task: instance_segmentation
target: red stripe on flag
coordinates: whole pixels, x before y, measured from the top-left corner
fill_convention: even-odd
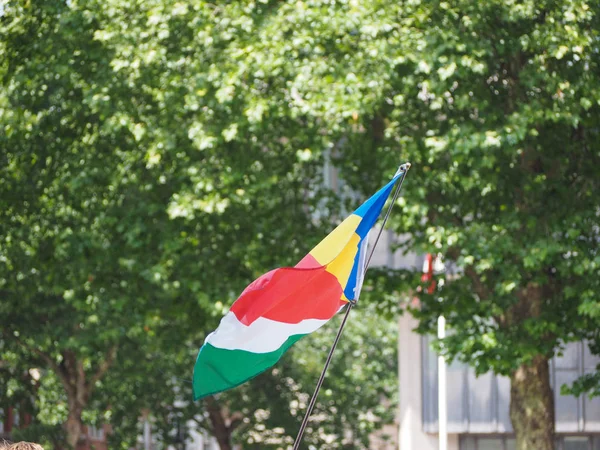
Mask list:
[[[325,320],[329,319],[347,302],[342,299],[343,290],[335,276],[328,272],[324,266],[308,269],[296,268],[279,268],[264,274],[248,286],[232,306],[231,310],[242,324],[249,325],[260,317],[286,323],[297,323],[306,319],[318,319]]]

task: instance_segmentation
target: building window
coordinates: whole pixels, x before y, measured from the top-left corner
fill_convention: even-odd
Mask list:
[[[452,433],[476,435],[481,436],[485,434],[496,436],[513,433],[509,415],[510,393],[510,379],[489,373],[477,377],[473,368],[466,365],[460,365],[456,361],[447,366],[447,383],[448,431]],[[559,436],[588,436],[600,432],[600,397],[589,398],[586,394],[576,397],[560,394],[562,384],[570,384],[585,373],[593,373],[600,362],[600,357],[592,354],[584,341],[570,343],[550,361],[550,380],[555,398],[556,431]],[[436,433],[438,429],[437,391],[437,357],[430,344],[433,338],[429,336],[422,336],[422,366],[423,430],[428,433]],[[574,440],[571,445],[576,445]]]
[[[590,450],[590,438],[583,436],[572,436],[570,437],[565,437],[563,441],[563,450]]]
[[[516,443],[514,437],[506,436],[461,436],[459,450],[516,450]],[[600,435],[580,435],[562,436],[558,435],[556,442],[555,450],[600,450]]]
[[[88,431],[88,435],[91,439],[96,440],[103,440],[104,438],[104,431],[103,427],[98,428],[94,426],[91,425],[87,427]]]
[[[462,436],[460,442],[460,450],[515,450],[515,443],[514,438],[499,436],[484,436],[480,437],[470,436]]]
[[[478,450],[505,450],[505,444],[504,439],[492,438],[483,438],[479,439],[478,438],[477,447]]]

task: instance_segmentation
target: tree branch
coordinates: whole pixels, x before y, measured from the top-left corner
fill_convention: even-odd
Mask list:
[[[480,276],[476,272],[473,266],[467,266],[464,271],[466,276],[471,280],[473,287],[474,292],[478,295],[480,299],[485,300],[489,299],[492,295],[492,292],[488,288],[481,280]],[[507,324],[507,320],[505,314],[500,315],[493,315],[494,320],[502,327],[505,327]]]
[[[77,398],[78,402],[82,405],[86,404],[89,397],[89,393],[90,389],[87,388],[85,380],[85,371],[81,359],[76,359],[76,382]]]
[[[114,362],[117,354],[118,346],[115,344],[109,348],[106,358],[99,364],[95,374],[91,378],[89,382],[87,387],[90,393],[91,393],[96,383],[103,377]]]
[[[231,433],[239,427],[243,422],[244,417],[242,413],[238,411],[237,411],[232,414],[230,418],[230,422],[228,428],[229,432]]]
[[[484,300],[490,297],[490,291],[483,283],[473,267],[474,266],[466,266],[465,269],[465,273],[471,281],[473,285],[473,289],[478,296],[483,300]]]
[[[17,344],[40,357],[57,375],[61,380],[66,389],[69,389],[71,385],[68,375],[64,369],[48,354],[35,347],[28,344],[17,336],[13,334],[2,333],[6,338],[14,340]]]

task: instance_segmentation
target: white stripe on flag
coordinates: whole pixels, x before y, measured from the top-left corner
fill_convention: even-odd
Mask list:
[[[280,348],[290,336],[294,335],[311,333],[325,324],[328,320],[307,319],[295,324],[283,323],[260,317],[249,326],[242,324],[232,312],[228,312],[222,319],[218,328],[206,338],[205,342],[219,348],[233,350],[243,350],[255,353],[266,353],[274,351]]]
[[[358,300],[362,287],[364,279],[365,273],[366,258],[367,254],[368,243],[370,232],[370,230],[361,242],[359,255],[357,275],[354,300]]]

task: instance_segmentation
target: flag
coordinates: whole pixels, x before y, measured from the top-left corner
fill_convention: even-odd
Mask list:
[[[208,336],[198,354],[193,373],[193,392],[194,400],[235,387],[254,377],[275,364],[287,349],[304,336],[320,328],[351,300],[358,300],[365,270],[368,235],[401,173],[397,173],[394,178],[344,220],[294,267],[279,268],[266,273],[247,286],[222,319],[217,329]]]

